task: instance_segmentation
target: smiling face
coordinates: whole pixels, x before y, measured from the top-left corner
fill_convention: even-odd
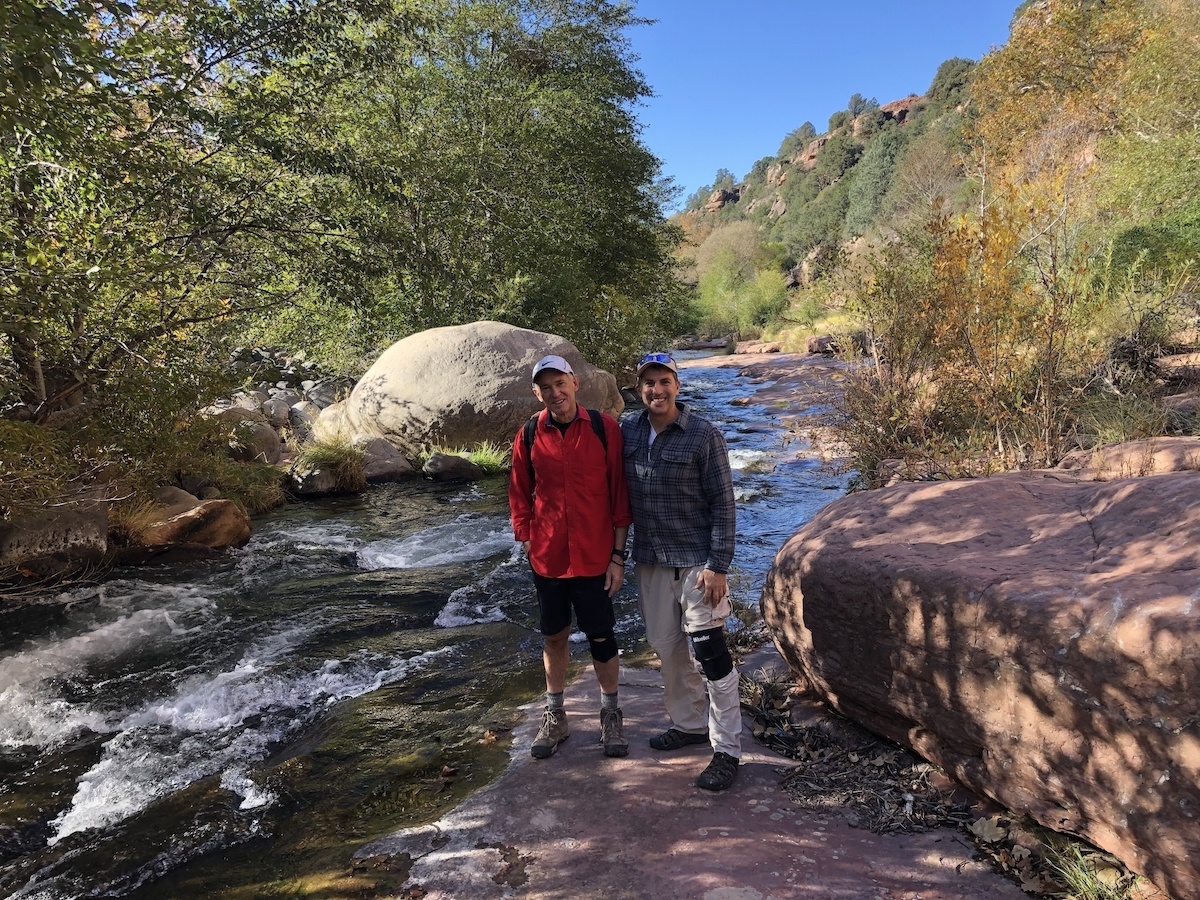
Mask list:
[[[648,411],[651,419],[655,423],[668,422],[676,416],[677,409],[675,401],[679,391],[679,384],[676,374],[664,366],[652,365],[645,368],[639,378],[638,385],[641,399]]]
[[[546,369],[539,373],[534,383],[533,392],[546,407],[557,422],[572,422],[576,417],[577,413],[576,394],[579,382],[577,376],[552,369]]]

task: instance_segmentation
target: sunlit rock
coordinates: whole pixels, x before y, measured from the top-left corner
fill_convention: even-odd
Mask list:
[[[318,438],[367,436],[384,437],[408,457],[419,457],[433,447],[461,448],[488,441],[509,445],[522,423],[542,406],[532,393],[531,371],[538,359],[547,354],[563,355],[581,380],[577,399],[582,404],[617,416],[624,407],[614,376],[587,363],[577,349],[563,337],[486,321],[467,325],[438,328],[412,335],[391,346],[366,372],[343,403],[324,409],[314,429]]]
[[[826,507],[780,549],[762,595],[762,611],[779,649],[803,685],[853,720],[920,752],[975,790],[1056,830],[1075,833],[1114,854],[1180,900],[1200,897],[1200,476],[1184,472],[1105,482],[1081,481],[1066,472],[1046,471],[963,481],[908,484],[847,496]]]
[[[358,435],[352,441],[352,445],[363,452],[364,476],[368,483],[376,484],[402,480],[417,474],[413,466],[391,443],[384,439]]]
[[[242,509],[230,500],[198,501],[196,506],[152,523],[141,530],[138,542],[147,547],[164,547],[195,543],[215,550],[242,546],[248,541],[251,533],[249,518]]]

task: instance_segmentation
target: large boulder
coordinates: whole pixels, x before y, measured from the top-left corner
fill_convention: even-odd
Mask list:
[[[182,545],[200,545],[213,549],[223,549],[242,546],[248,542],[251,532],[249,519],[245,512],[230,500],[215,499],[207,501],[197,501],[193,507],[178,511],[173,507],[164,510],[165,516],[146,526],[139,536],[141,546],[149,548],[175,547]]]
[[[107,551],[108,515],[107,504],[93,499],[50,508],[35,516],[20,516],[0,522],[0,579],[8,579],[18,574],[33,578],[62,576],[86,570],[100,563]]]
[[[827,506],[781,548],[767,579],[760,606],[780,652],[805,686],[848,717],[923,754],[970,787],[1056,830],[1079,834],[1145,874],[1177,900],[1200,898],[1200,503],[1200,473],[1180,472],[1105,482],[1081,481],[1064,472],[1012,473],[979,480],[908,484],[847,496]]]
[[[419,457],[435,446],[460,448],[487,441],[509,444],[521,424],[541,406],[532,393],[531,370],[538,359],[547,354],[560,354],[570,362],[580,380],[579,403],[617,416],[624,407],[614,376],[587,363],[577,349],[563,337],[487,321],[467,325],[436,328],[410,336],[389,347],[365,373],[344,402],[326,409],[315,425],[317,438],[368,436],[384,437],[408,457]]]

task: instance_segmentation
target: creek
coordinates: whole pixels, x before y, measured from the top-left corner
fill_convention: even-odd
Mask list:
[[[535,601],[526,561],[512,539],[503,477],[466,486],[416,482],[376,487],[359,496],[296,504],[256,519],[250,544],[205,564],[118,570],[96,583],[62,588],[20,607],[0,610],[0,897],[46,900],[91,897],[207,897],[343,896],[332,873],[345,871],[354,848],[395,827],[429,819],[500,772],[510,751],[504,735],[543,688]],[[847,481],[807,456],[770,409],[743,401],[751,389],[735,368],[686,368],[680,398],[713,420],[727,437],[738,503],[738,544],[730,580],[734,600],[754,608],[774,552],[821,507],[844,492]],[[646,653],[631,577],[616,599],[621,652],[631,659]],[[586,642],[576,633],[572,658],[585,662]]]

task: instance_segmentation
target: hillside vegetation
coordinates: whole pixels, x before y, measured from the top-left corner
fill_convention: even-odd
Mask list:
[[[1195,342],[1200,225],[1200,7],[1186,0],[1042,0],[1016,9],[1009,42],[980,61],[944,61],[926,92],[881,105],[856,93],[821,133],[807,121],[784,138],[776,154],[762,158],[739,183],[724,169],[675,218],[688,240],[677,260],[681,276],[692,288],[700,330],[712,334],[777,337],[799,350],[806,335],[825,331],[862,332],[857,345],[871,352],[847,393],[839,434],[849,444],[862,487],[881,482],[884,460],[905,460],[908,473],[954,475],[1051,464],[1079,444],[1198,429],[1195,413],[1172,414],[1161,401],[1169,382],[1154,362]]]

